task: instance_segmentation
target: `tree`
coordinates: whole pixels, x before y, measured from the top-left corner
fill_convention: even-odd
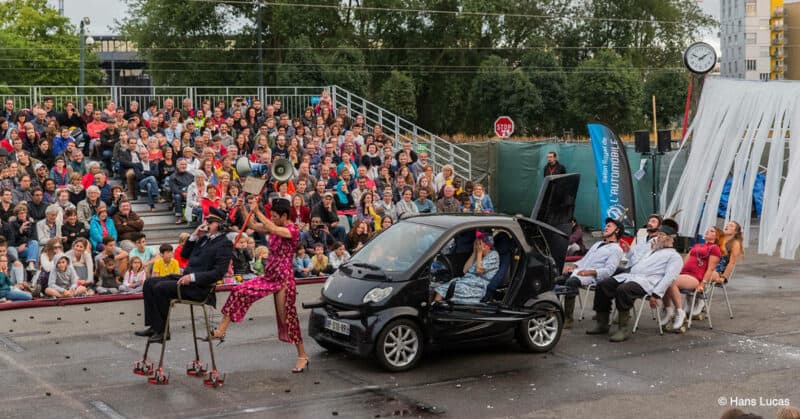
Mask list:
[[[310,40],[305,36],[299,36],[290,40],[288,45],[290,48],[284,57],[284,62],[277,67],[276,81],[279,86],[321,86],[325,85],[325,78],[322,69],[322,60],[317,52],[311,48]]]
[[[472,129],[476,132],[486,133],[491,132],[493,122],[498,116],[505,115],[511,117],[515,122],[515,134],[530,135],[535,125],[537,116],[542,110],[542,102],[538,91],[521,70],[509,67],[501,57],[491,56],[482,62],[478,74],[473,81],[469,96],[470,109],[473,123]]]
[[[566,74],[561,66],[557,57],[550,51],[532,51],[522,56],[521,65],[530,82],[534,85],[539,92],[542,99],[542,112],[536,116],[536,126],[540,128],[536,135],[559,135],[559,129],[565,127],[567,103],[566,86]]]
[[[362,95],[368,90],[369,74],[365,66],[365,58],[363,54],[360,50],[353,48],[342,48],[337,50],[328,58],[323,60],[325,63],[324,68],[323,79],[327,85],[338,85],[357,94]]]
[[[681,120],[685,105],[689,76],[686,71],[666,71],[654,72],[648,75],[644,85],[643,110],[648,119],[652,122],[652,97],[656,96],[656,108],[658,125],[663,128],[670,128],[672,124]]]
[[[252,48],[252,37],[245,37],[240,33],[231,33],[230,24],[242,14],[237,8],[220,2],[193,2],[190,6],[181,0],[126,0],[129,12],[118,29],[138,46],[139,53],[148,63],[149,71],[156,85],[253,85],[257,79],[255,54]]]
[[[416,94],[414,82],[413,78],[406,74],[395,70],[391,72],[390,76],[380,87],[376,95],[376,99],[378,103],[407,120],[414,121],[417,117],[415,100]]]
[[[593,58],[583,62],[569,75],[567,86],[569,101],[568,108],[579,127],[584,127],[586,122],[593,120],[598,120],[608,124],[620,132],[628,132],[637,128],[641,127],[641,105],[643,96],[641,79],[640,75],[627,59],[621,57],[612,51],[606,50],[600,52]]]
[[[0,2],[0,49],[3,55],[3,82],[9,86],[22,85],[74,86],[78,84],[80,63],[80,40],[76,28],[70,24],[67,18],[61,16],[47,4],[47,0],[18,0],[11,2]],[[100,81],[102,73],[98,66],[96,56],[87,49],[85,64],[85,79],[87,84],[94,84]]]

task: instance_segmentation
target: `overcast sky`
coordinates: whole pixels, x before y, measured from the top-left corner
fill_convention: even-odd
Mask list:
[[[64,0],[64,13],[78,27],[81,18],[85,17],[89,17],[91,21],[89,28],[89,33],[97,35],[108,35],[114,32],[110,29],[114,24],[114,20],[124,18],[127,7],[122,0]],[[718,18],[720,10],[720,0],[697,0],[702,9],[716,18]],[[719,43],[716,30],[707,36],[707,40],[711,42],[718,47]],[[56,9],[58,6],[58,0],[47,0]]]

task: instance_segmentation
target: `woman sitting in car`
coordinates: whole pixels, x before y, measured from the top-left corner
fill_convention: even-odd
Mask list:
[[[464,266],[464,276],[452,280],[440,286],[435,288],[435,301],[442,301],[447,293],[451,283],[455,282],[455,290],[451,301],[464,304],[477,303],[485,296],[487,286],[498,271],[500,262],[498,252],[493,249],[493,238],[489,235],[476,230],[476,238],[473,245],[473,251]]]

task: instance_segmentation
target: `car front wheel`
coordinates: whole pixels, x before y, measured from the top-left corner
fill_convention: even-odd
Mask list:
[[[414,367],[418,362],[421,357],[423,348],[423,336],[417,324],[411,320],[407,319],[398,319],[389,323],[381,332],[376,343],[376,357],[381,366],[390,371],[396,372],[408,370]]]
[[[559,310],[552,303],[539,303],[544,306],[536,307],[538,314],[532,318],[528,320],[520,322],[517,332],[517,338],[522,347],[527,351],[535,353],[543,353],[552,350],[559,341],[563,326],[563,320]]]

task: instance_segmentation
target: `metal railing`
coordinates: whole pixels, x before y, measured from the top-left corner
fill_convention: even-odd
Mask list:
[[[468,179],[472,176],[471,154],[465,149],[434,134],[399,116],[361,97],[338,86],[332,86],[330,91],[335,107],[344,106],[348,109],[349,116],[353,118],[357,115],[363,115],[368,126],[381,125],[384,133],[393,138],[395,148],[399,148],[403,141],[410,141],[416,150],[421,144],[428,150],[431,161],[436,169],[440,170],[444,164],[451,164],[458,176]]]
[[[162,109],[166,99],[173,99],[175,108],[180,110],[183,98],[190,98],[195,108],[199,108],[203,100],[210,100],[213,108],[218,101],[224,101],[229,108],[236,97],[248,100],[259,98],[266,104],[279,99],[282,103],[282,109],[293,117],[301,117],[306,107],[317,104],[323,90],[329,90],[334,102],[334,109],[342,105],[346,107],[350,116],[363,115],[368,126],[381,125],[385,134],[393,138],[395,147],[399,148],[403,140],[411,141],[415,149],[421,145],[429,151],[431,161],[438,170],[445,164],[451,164],[459,177],[471,178],[471,155],[467,150],[428,131],[380,106],[337,86],[323,87],[260,86],[176,86],[162,87],[118,86],[108,87],[84,86],[82,97],[79,86],[7,86],[8,92],[0,92],[0,98],[10,98],[14,100],[16,109],[30,108],[36,103],[41,103],[46,98],[53,98],[55,109],[63,109],[65,102],[70,101],[80,108],[87,101],[93,102],[96,109],[103,109],[108,101],[114,101],[118,108],[127,109],[132,100],[138,101],[141,113],[146,110],[148,102],[155,100]]]

